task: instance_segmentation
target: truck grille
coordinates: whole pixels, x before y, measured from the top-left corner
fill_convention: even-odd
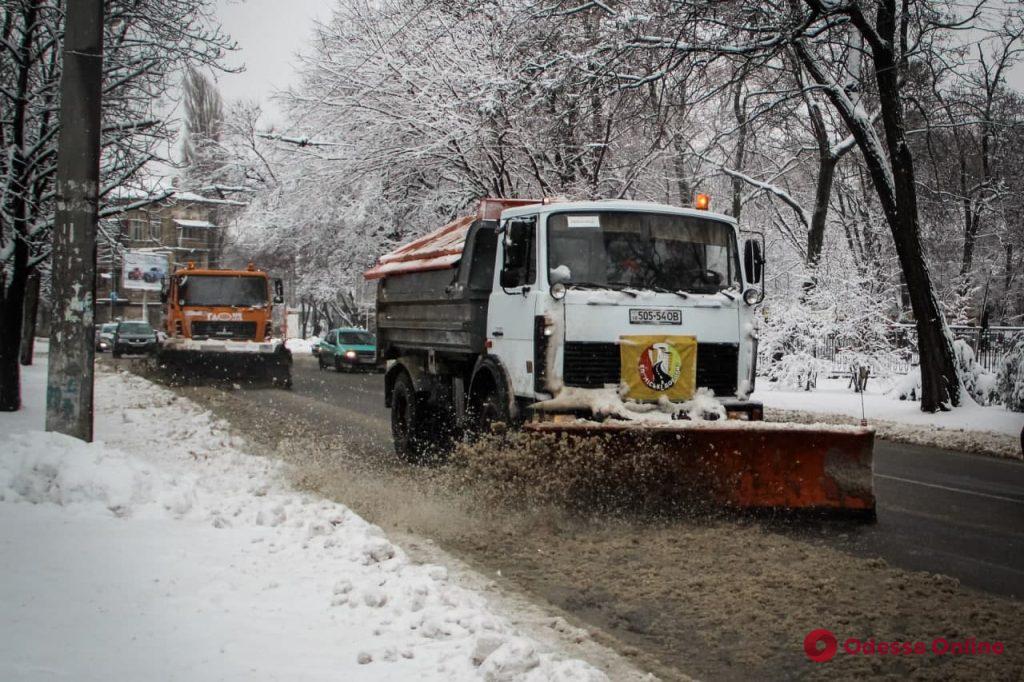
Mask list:
[[[620,356],[619,347],[617,343],[566,342],[564,346],[563,381],[568,386],[591,388],[599,388],[607,384],[617,385],[620,381]]]
[[[588,388],[600,388],[607,384],[617,385],[621,381],[620,353],[617,343],[565,342],[563,377],[565,385]],[[732,396],[736,394],[739,344],[723,343],[698,343],[697,362],[697,386],[711,388],[717,396]]]
[[[358,359],[366,361],[376,361],[376,351],[365,351],[361,350],[356,352]]]
[[[191,333],[193,338],[202,337],[213,339],[240,340],[255,340],[257,323],[252,321],[193,321],[191,325]]]

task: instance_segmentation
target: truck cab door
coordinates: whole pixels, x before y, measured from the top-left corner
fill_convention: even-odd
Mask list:
[[[538,247],[537,216],[511,218],[503,224],[499,237],[494,285],[489,299],[487,337],[491,342],[490,353],[498,358],[508,371],[515,395],[521,397],[534,397],[533,337],[538,295]]]

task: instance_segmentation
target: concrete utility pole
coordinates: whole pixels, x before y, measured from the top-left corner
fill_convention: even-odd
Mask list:
[[[46,430],[63,433],[90,442],[93,437],[94,330],[95,265],[100,151],[103,19],[103,0],[70,0],[67,4],[61,87],[61,127],[58,150],[56,213],[52,253],[53,315],[48,376]]]

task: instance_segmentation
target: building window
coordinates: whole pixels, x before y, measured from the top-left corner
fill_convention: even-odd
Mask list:
[[[122,226],[124,233],[128,239],[138,241],[144,240],[148,237],[147,230],[147,223],[143,220],[136,218],[129,218],[122,221]]]
[[[155,241],[160,242],[162,239],[162,218],[157,214],[150,213],[149,216],[149,237]]]
[[[181,229],[181,235],[183,239],[199,241],[205,240],[207,228],[187,226],[183,226]]]

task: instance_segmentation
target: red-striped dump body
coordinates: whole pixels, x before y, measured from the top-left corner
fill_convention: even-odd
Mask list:
[[[456,266],[461,258],[467,234],[471,225],[478,220],[498,220],[502,211],[508,208],[543,203],[539,200],[494,198],[481,198],[476,214],[461,217],[426,235],[404,245],[380,258],[375,266],[363,274],[366,280],[374,280],[395,274],[448,269]]]

